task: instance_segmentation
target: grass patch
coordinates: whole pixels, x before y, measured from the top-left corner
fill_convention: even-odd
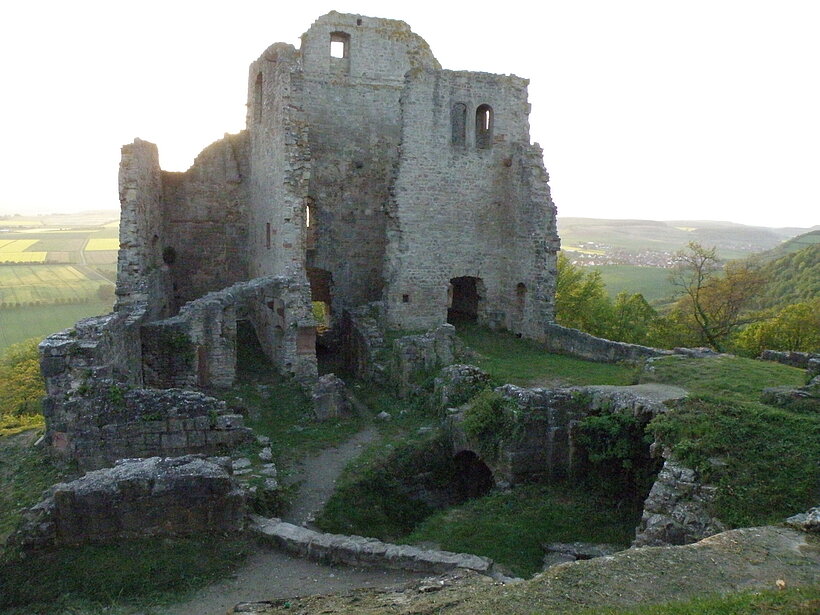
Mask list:
[[[655,418],[647,428],[665,445],[671,446],[675,457],[701,473],[705,481],[719,487],[713,507],[716,516],[734,528],[775,523],[786,517],[805,510],[816,504],[819,495],[820,475],[817,462],[820,457],[820,418],[791,412],[756,403],[701,396],[677,402],[673,411]]]
[[[4,543],[6,538],[16,527],[20,519],[20,510],[30,507],[39,501],[43,492],[53,484],[63,479],[68,472],[54,465],[43,450],[32,446],[39,434],[35,430],[10,436],[0,437],[0,546]]]
[[[0,564],[0,607],[26,607],[18,613],[59,613],[76,612],[70,607],[79,604],[91,610],[114,603],[131,603],[141,606],[151,606],[180,600],[188,593],[226,576],[240,565],[252,548],[247,539],[240,537],[199,536],[186,538],[159,538],[130,541],[118,544],[67,548],[31,555],[22,560],[9,555]]]
[[[634,528],[640,519],[640,508],[623,507],[615,510],[612,502],[593,495],[590,491],[559,486],[521,486],[507,492],[495,493],[454,508],[434,514],[403,540],[409,543],[434,542],[446,550],[484,555],[509,568],[514,574],[527,577],[541,570],[544,553],[542,544],[552,542],[571,542],[578,541],[621,545],[626,548],[634,536]]]
[[[71,327],[80,319],[92,316],[109,313],[113,304],[109,301],[98,301],[94,300],[87,303],[56,305],[43,305],[13,308],[8,307],[0,308],[0,353],[6,348],[11,345],[33,337],[44,337],[58,331]]]
[[[649,605],[637,608],[619,609],[600,608],[579,610],[577,615],[755,615],[816,615],[820,610],[820,585],[801,588],[790,588],[783,590],[751,590],[725,595],[698,597],[687,600],[655,605]]]
[[[640,382],[656,382],[672,384],[680,386],[697,395],[710,395],[743,402],[755,402],[759,400],[762,390],[767,387],[786,385],[798,387],[805,384],[805,371],[777,363],[730,356],[697,359],[679,356],[671,356],[651,361],[652,371],[644,371],[640,376]]]
[[[608,294],[613,299],[621,292],[626,292],[630,294],[639,293],[649,302],[669,300],[676,290],[669,279],[670,270],[658,267],[646,267],[634,265],[601,265],[588,268],[600,273]]]
[[[541,345],[506,332],[496,332],[473,325],[466,325],[459,328],[458,335],[462,341],[479,354],[475,364],[489,373],[495,381],[525,386],[552,386],[558,383],[566,385],[585,385],[594,384],[629,385],[635,383],[636,369],[628,366],[592,362],[546,352]]]

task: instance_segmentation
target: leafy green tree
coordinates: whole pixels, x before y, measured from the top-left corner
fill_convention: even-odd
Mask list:
[[[764,321],[751,324],[738,334],[736,341],[737,348],[742,352],[751,356],[757,356],[765,349],[788,351],[820,352],[820,297],[811,301],[798,303],[786,306],[770,318]]]
[[[0,415],[22,416],[27,415],[38,415],[41,411],[41,401],[45,394],[44,385],[40,371],[37,347],[40,338],[32,338],[9,347],[0,358]]]
[[[594,335],[603,336],[607,335],[612,316],[612,307],[599,271],[584,272],[582,267],[574,266],[563,253],[559,253],[558,260],[555,304],[556,320],[560,325],[582,330]]]
[[[726,264],[721,274],[720,266],[714,247],[707,249],[696,242],[689,242],[687,249],[677,253],[678,263],[671,277],[673,284],[679,288],[681,295],[675,305],[673,319],[689,329],[694,339],[719,351],[724,351],[728,338],[741,327],[760,319],[757,315],[750,314],[748,310],[754,299],[761,291],[764,285],[764,279],[760,271],[749,261],[734,261]]]

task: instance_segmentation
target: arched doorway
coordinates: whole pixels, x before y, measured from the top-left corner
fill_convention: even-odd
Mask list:
[[[494,485],[494,481],[492,473],[488,466],[472,451],[464,450],[455,455],[454,460],[456,479],[455,489],[459,501],[464,501],[482,496],[488,493]]]

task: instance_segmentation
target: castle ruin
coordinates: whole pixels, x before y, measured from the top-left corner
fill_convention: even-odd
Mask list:
[[[552,322],[557,250],[556,218],[540,147],[529,142],[527,80],[515,76],[442,69],[426,42],[401,21],[332,12],[319,18],[302,37],[300,50],[282,42],[270,46],[249,68],[246,129],[209,145],[185,173],[161,171],[156,146],[138,139],[123,147],[119,178],[121,209],[116,311],[45,340],[40,348],[47,387],[47,439],[54,448],[76,452],[79,442],[98,442],[99,455],[106,447],[105,419],[79,421],[90,405],[78,399],[107,387],[106,412],[118,413],[111,387],[170,389],[228,387],[235,381],[237,328],[249,324],[276,368],[310,386],[318,377],[316,304],[328,318],[322,336],[344,354],[343,314],[374,302],[386,329],[427,330],[463,318],[543,341]],[[209,450],[203,436],[182,422],[176,438],[181,452]],[[157,454],[152,442],[166,436],[144,432],[141,447],[124,446],[123,454]]]

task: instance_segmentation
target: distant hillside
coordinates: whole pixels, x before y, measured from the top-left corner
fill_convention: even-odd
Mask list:
[[[768,281],[760,307],[778,307],[798,302],[811,300],[820,297],[820,232],[815,232],[800,236],[799,240],[790,246],[783,246],[777,250],[797,246],[798,250],[792,250],[773,260],[769,260],[763,267],[764,278]],[[801,241],[815,241],[806,245]]]
[[[814,229],[798,228],[757,227],[729,222],[709,221],[671,221],[625,220],[565,217],[558,217],[558,228],[564,250],[603,256],[618,251],[638,252],[643,251],[672,254],[686,246],[691,241],[696,241],[707,247],[715,246],[722,258],[742,258],[754,253],[772,249],[788,239]],[[600,259],[594,264],[607,264]],[[614,262],[624,263],[622,258]],[[629,264],[645,264],[638,262]]]
[[[796,252],[815,245],[820,244],[820,230],[813,230],[811,231],[794,237],[786,241],[774,248],[757,255],[757,257],[763,261],[772,261],[791,253]]]

